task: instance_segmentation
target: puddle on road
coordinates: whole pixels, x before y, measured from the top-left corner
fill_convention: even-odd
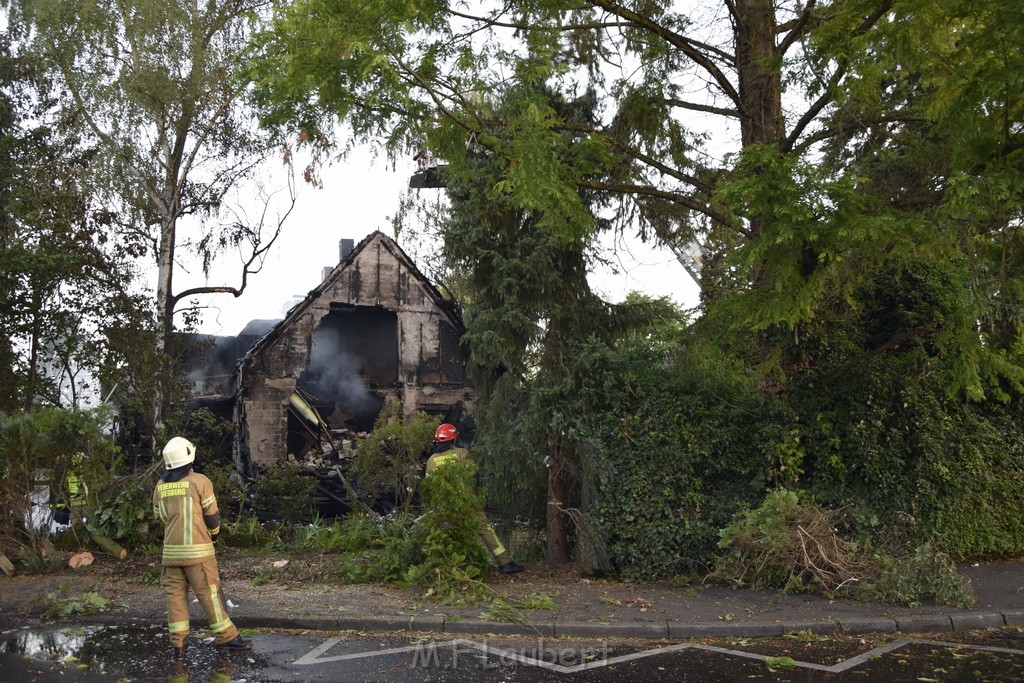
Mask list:
[[[412,682],[426,678],[454,683],[497,683],[501,681],[623,683],[636,680],[685,682],[768,681],[851,683],[868,680],[905,681],[995,681],[1024,680],[1024,647],[996,638],[976,638],[977,644],[956,646],[922,640],[905,643],[892,650],[869,656],[859,641],[846,642],[840,639],[808,643],[766,639],[762,641],[716,641],[717,652],[699,648],[700,644],[668,651],[665,643],[637,642],[590,643],[581,641],[474,640],[487,648],[472,647],[464,640],[414,641],[404,637],[355,635],[337,638],[337,649],[319,652],[323,663],[292,667],[272,662],[293,662],[295,655],[322,648],[317,637],[260,634],[256,652],[219,653],[204,632],[193,632],[184,666],[173,663],[166,633],[161,624],[140,624],[136,626],[74,626],[22,628],[0,631],[0,681],[167,681],[175,683],[218,681],[333,680]],[[513,654],[567,666],[607,660],[607,665],[584,670],[553,671],[514,658]],[[803,661],[836,666],[835,673],[800,666]],[[857,653],[868,655],[846,669],[840,663]],[[365,657],[365,653],[396,648],[397,654]],[[410,653],[411,642],[426,653]],[[773,659],[754,659],[756,653]]]
[[[71,626],[10,629],[0,632],[0,670],[31,669],[45,681],[44,671],[59,675],[62,681],[165,679],[169,681],[225,681],[243,679],[263,666],[259,656],[252,653],[220,653],[213,647],[212,639],[202,638],[203,632],[191,634],[185,663],[173,662],[165,628],[160,625],[145,624],[136,626]]]

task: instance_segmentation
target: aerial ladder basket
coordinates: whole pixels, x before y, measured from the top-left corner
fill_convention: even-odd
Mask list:
[[[416,189],[445,188],[448,182],[447,171],[449,166],[445,165],[435,165],[417,170],[411,177],[409,183],[409,188]]]

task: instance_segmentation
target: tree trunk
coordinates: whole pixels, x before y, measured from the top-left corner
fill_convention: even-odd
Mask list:
[[[741,140],[744,147],[758,143],[778,146],[784,138],[784,129],[781,102],[781,57],[776,54],[775,44],[776,24],[773,0],[737,0],[736,7],[739,17],[736,28],[736,52],[741,110]]]
[[[107,536],[96,533],[90,533],[90,536],[94,543],[104,551],[120,560],[125,560],[128,554],[127,550]]]
[[[784,126],[781,103],[781,56],[776,54],[775,46],[776,24],[773,0],[737,0],[736,49],[741,121],[741,140],[743,148],[757,143],[778,147],[784,139]],[[752,215],[749,220],[750,238],[755,241],[764,229],[764,218]],[[752,284],[755,289],[762,283],[764,270],[757,266],[752,275]]]
[[[546,513],[547,539],[547,562],[552,565],[560,565],[565,564],[569,561],[568,538],[568,531],[563,510],[564,505],[566,485],[561,459],[561,450],[559,446],[555,446],[549,455],[548,472],[548,497]]]
[[[28,372],[25,389],[24,409],[27,413],[33,408],[38,374],[37,370],[43,313],[41,299],[38,288],[33,288],[32,307],[33,320],[31,328],[30,353],[27,371]]]
[[[161,226],[161,237],[158,248],[158,276],[156,302],[156,349],[158,357],[168,357],[170,353],[171,336],[173,331],[173,309],[172,286],[176,230],[176,219],[172,216],[165,219]],[[153,423],[154,435],[159,431],[168,398],[162,379],[155,386],[153,413]]]
[[[157,352],[168,353],[171,333],[173,329],[172,280],[173,276],[175,244],[176,222],[175,218],[166,218],[161,227],[161,236],[158,248],[158,276],[156,300],[157,324]]]

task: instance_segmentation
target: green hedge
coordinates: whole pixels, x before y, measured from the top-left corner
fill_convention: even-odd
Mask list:
[[[832,506],[853,505],[860,513],[868,533],[883,538],[891,532],[895,520],[905,529],[907,543],[933,542],[937,549],[957,559],[1015,555],[1024,551],[1024,439],[1020,426],[1022,417],[1019,403],[974,402],[959,395],[949,395],[933,361],[922,354],[911,353],[876,360],[831,393],[817,392],[801,396],[809,458],[805,483],[818,500]]]

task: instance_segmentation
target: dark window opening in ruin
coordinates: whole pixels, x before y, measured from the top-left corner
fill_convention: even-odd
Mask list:
[[[319,413],[333,429],[350,429],[354,431],[369,431],[383,406],[384,398],[372,391],[371,387],[392,387],[397,384],[399,375],[397,317],[395,312],[380,308],[332,304],[330,311],[313,335],[309,363],[299,378],[298,385]]]
[[[454,327],[442,319],[438,324],[438,342],[437,349],[438,355],[424,358],[419,365],[419,375],[421,382],[429,384],[457,384],[462,385],[466,383],[466,374],[465,367],[468,360],[468,355],[463,359],[463,349],[460,345],[458,332]]]
[[[315,449],[322,452],[319,447],[323,440],[317,436],[315,429],[307,422],[295,414],[293,410],[289,410],[287,418],[287,452],[301,460],[310,450]]]
[[[447,383],[466,384],[466,368],[469,356],[461,343],[458,331],[451,325],[442,320],[439,329],[441,370],[442,375]]]

